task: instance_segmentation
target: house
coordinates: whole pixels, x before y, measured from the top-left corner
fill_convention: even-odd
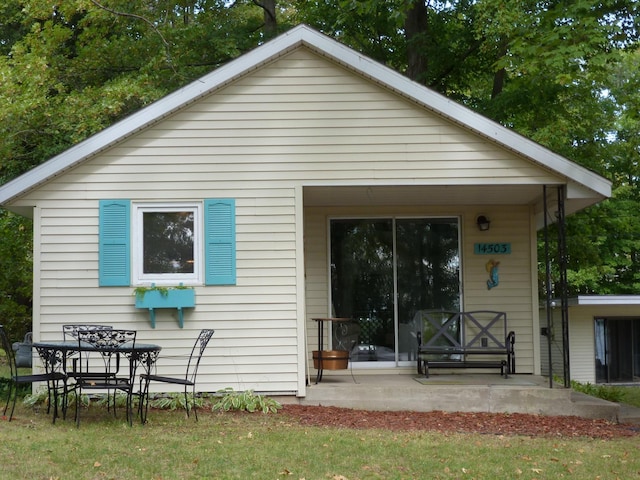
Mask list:
[[[321,331],[325,347],[333,348],[345,338],[356,338],[352,367],[368,374],[415,372],[413,319],[420,311],[435,309],[504,311],[516,336],[517,372],[540,374],[540,324],[537,293],[536,232],[543,224],[545,210],[572,213],[610,196],[609,181],[305,26],[299,26],[84,141],[0,188],[0,205],[34,219],[34,340],[59,339],[62,324],[92,322],[138,329],[138,340],[163,345],[163,355],[184,354],[201,328],[215,328],[215,334],[201,366],[200,389],[211,392],[228,387],[265,393],[305,396],[313,371],[312,350],[317,349],[319,330],[313,318],[348,317],[357,321],[357,331],[340,331],[348,324],[337,324]],[[192,287],[193,295],[183,308],[136,309],[135,288],[153,285]],[[182,365],[164,364],[164,373],[181,373]]]
[[[584,295],[568,298],[568,368],[571,379],[582,383],[601,384],[628,384],[640,382],[640,295]],[[541,338],[542,354],[542,373],[548,376],[550,360],[552,368],[552,375],[563,376],[565,364],[562,346],[563,331],[560,312],[555,301],[548,315],[550,326],[546,326],[546,310],[541,310],[541,322],[546,334]]]

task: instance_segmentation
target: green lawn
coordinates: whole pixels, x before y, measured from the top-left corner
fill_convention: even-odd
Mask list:
[[[528,479],[561,478],[581,479],[636,478],[640,475],[640,443],[637,437],[612,440],[549,438],[464,434],[449,434],[355,430],[299,426],[283,413],[272,414],[220,413],[201,411],[199,423],[189,419],[180,411],[151,411],[148,424],[129,427],[123,419],[123,409],[115,419],[101,406],[93,406],[83,415],[81,427],[77,429],[72,419],[59,420],[54,426],[44,411],[20,404],[13,422],[0,422],[1,479],[250,479],[323,479],[340,480],[371,479]]]
[[[52,424],[43,407],[28,407],[19,401],[13,422],[0,421],[0,457],[2,461],[0,479],[154,479],[319,479],[342,480],[369,479],[541,479],[552,478],[595,479],[638,478],[640,474],[640,442],[637,437],[605,440],[462,434],[441,434],[430,432],[395,432],[376,430],[355,430],[299,426],[284,413],[268,414],[213,413],[209,410],[200,410],[200,422],[185,418],[184,411],[151,411],[148,424],[129,427],[123,417],[122,407],[114,419],[103,406],[93,404],[82,416],[82,425],[77,429],[72,418]],[[623,402],[640,406],[640,388],[625,388]]]
[[[624,393],[622,398],[622,402],[629,405],[635,406],[640,408],[640,387],[622,387]]]

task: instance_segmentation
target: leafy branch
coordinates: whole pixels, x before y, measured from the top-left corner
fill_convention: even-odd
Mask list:
[[[173,71],[173,72],[177,74],[177,72],[174,65],[173,58],[170,51],[170,45],[158,28],[154,23],[142,15],[126,12],[117,11],[103,5],[96,0],[91,0],[92,3],[99,8],[112,14],[118,16],[133,18],[141,21],[148,25],[159,37],[164,45],[167,62]]]

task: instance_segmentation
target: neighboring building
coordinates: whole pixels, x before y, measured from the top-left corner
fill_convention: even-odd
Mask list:
[[[138,329],[138,341],[160,343],[165,355],[184,353],[202,327],[216,330],[201,367],[200,386],[204,392],[225,388],[304,396],[313,367],[310,354],[317,344],[316,317],[348,316],[358,320],[358,348],[353,367],[374,374],[415,372],[413,320],[417,311],[438,308],[505,311],[516,336],[517,372],[540,374],[540,327],[537,292],[536,232],[542,225],[545,190],[549,212],[557,211],[557,191],[562,192],[567,215],[610,196],[609,181],[381,65],[307,27],[299,26],[95,135],[0,188],[0,205],[34,219],[34,341],[61,338],[61,324],[91,322]],[[183,309],[183,327],[177,310],[157,310],[154,329],[148,311],[134,307],[134,288],[148,284],[194,286],[196,307]],[[160,228],[180,229],[167,246],[154,233]]]
[[[584,383],[640,383],[640,296],[630,295],[588,295],[569,298],[568,303],[569,370],[571,379]],[[549,340],[550,338],[552,374],[562,378],[564,374],[564,360],[562,346],[562,324],[559,308],[552,308],[550,317],[551,325],[551,337],[543,336],[541,340],[542,352],[542,374],[549,375]],[[540,313],[542,326],[546,325],[546,309]]]

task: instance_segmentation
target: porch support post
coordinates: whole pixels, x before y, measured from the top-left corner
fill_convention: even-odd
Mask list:
[[[568,303],[567,266],[566,236],[565,209],[564,197],[565,193],[565,186],[558,186],[557,202],[558,208],[557,216],[558,228],[558,250],[559,272],[559,286],[561,306],[562,337],[563,341],[563,352],[564,384],[565,388],[570,388],[570,368],[569,345]]]
[[[547,186],[543,185],[544,236],[545,268],[545,281],[546,309],[545,307],[546,319],[548,358],[549,380],[549,388],[553,388],[553,373],[552,350],[552,290],[551,265],[549,243],[547,193]]]

